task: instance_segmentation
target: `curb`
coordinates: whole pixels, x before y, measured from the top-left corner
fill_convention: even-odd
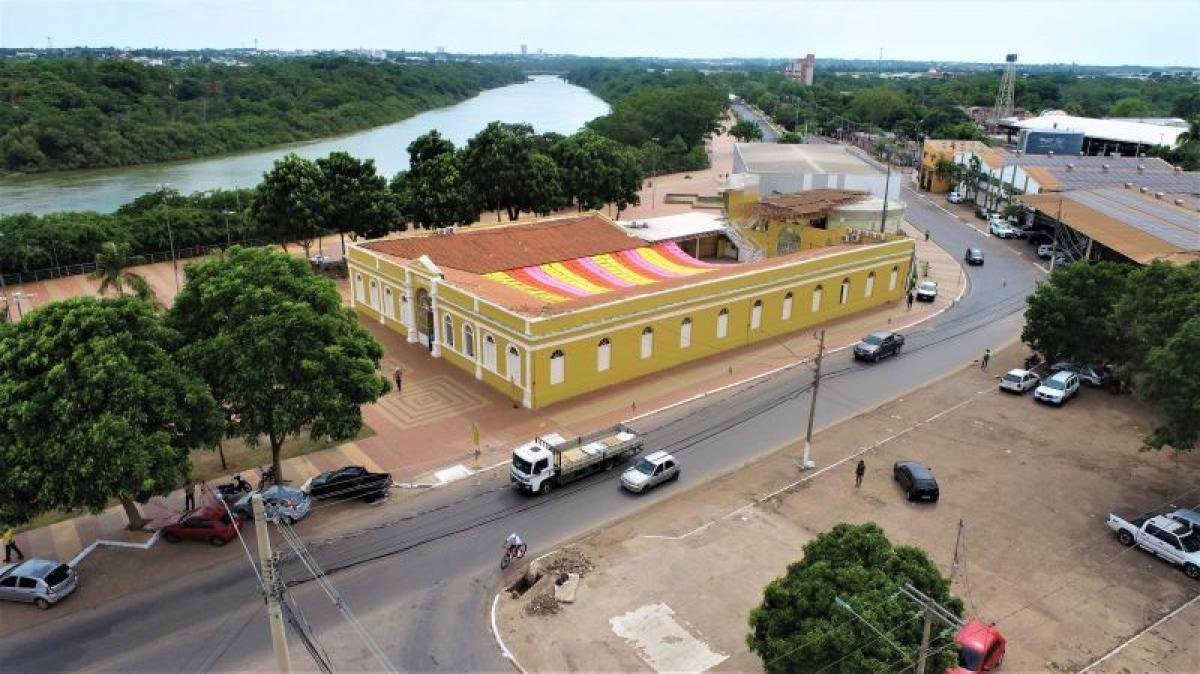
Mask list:
[[[102,545],[106,546],[128,548],[143,550],[147,550],[153,546],[158,540],[160,536],[160,531],[155,531],[151,538],[144,543],[134,543],[122,541],[99,539],[91,543],[70,560],[67,565],[73,568],[75,567],[98,547]]]
[[[501,593],[497,593],[494,597],[491,608],[491,625],[493,636],[500,650],[501,655],[511,663],[515,669],[523,674],[527,674],[527,670],[523,668],[512,653],[505,645],[498,629],[497,618],[497,608]]]

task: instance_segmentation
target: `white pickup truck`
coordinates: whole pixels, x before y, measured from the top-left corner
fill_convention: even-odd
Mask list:
[[[1114,514],[1109,514],[1106,525],[1115,532],[1119,542],[1128,546],[1136,545],[1155,554],[1172,563],[1181,566],[1188,577],[1200,580],[1200,532],[1184,521],[1165,515],[1144,516],[1128,520]]]
[[[514,449],[510,469],[510,480],[523,490],[547,495],[552,489],[594,472],[606,470],[640,452],[643,447],[643,437],[625,424],[616,425],[567,441],[557,437],[548,439],[539,437]]]

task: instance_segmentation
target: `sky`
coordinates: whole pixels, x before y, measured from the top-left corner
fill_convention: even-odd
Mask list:
[[[701,0],[0,0],[0,47],[47,47],[84,46],[204,48],[257,47],[261,49],[396,49],[480,53],[517,52],[524,43],[530,50],[595,56],[730,57],[793,58],[812,52],[819,58],[879,58],[903,60],[997,62],[1014,52],[1022,63],[1126,64],[1200,67],[1200,0],[943,0],[939,1]]]

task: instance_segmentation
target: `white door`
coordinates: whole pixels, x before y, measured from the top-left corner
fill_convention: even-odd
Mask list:
[[[521,365],[519,353],[515,347],[509,347],[506,354],[506,373],[509,381],[519,386],[521,382]]]
[[[722,309],[718,315],[716,335],[717,338],[723,338],[727,335],[728,323],[728,312],[726,309]]]
[[[610,366],[611,347],[611,343],[608,338],[604,338],[599,342],[597,353],[597,371],[602,372],[608,370]]]
[[[759,329],[761,325],[762,309],[763,306],[761,300],[756,300],[752,308],[751,317],[751,329]]]
[[[485,368],[491,371],[496,371],[496,360],[497,356],[496,349],[496,343],[494,339],[491,335],[484,336],[483,351],[483,364]]]
[[[653,350],[653,330],[647,326],[644,330],[641,336],[641,343],[640,354],[642,359],[646,359],[651,357]]]
[[[786,321],[790,319],[792,312],[793,295],[789,292],[785,297],[782,305],[781,320]]]
[[[692,322],[690,318],[685,318],[681,324],[680,335],[680,348],[686,348],[690,347],[691,341]]]
[[[553,385],[562,383],[565,379],[565,356],[561,350],[556,350],[552,355],[550,359],[550,383]]]

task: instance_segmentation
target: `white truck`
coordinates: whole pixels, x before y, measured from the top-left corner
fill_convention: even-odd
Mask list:
[[[606,470],[643,450],[643,437],[625,424],[618,424],[568,441],[557,437],[546,439],[538,437],[514,449],[510,469],[510,480],[519,488],[533,493],[548,494],[554,488],[595,472]]]
[[[1166,515],[1153,515],[1139,517],[1127,520],[1115,514],[1108,514],[1107,526],[1114,531],[1119,542],[1127,546],[1136,545],[1174,564],[1181,566],[1187,576],[1193,579],[1200,579],[1200,532],[1186,522]]]

